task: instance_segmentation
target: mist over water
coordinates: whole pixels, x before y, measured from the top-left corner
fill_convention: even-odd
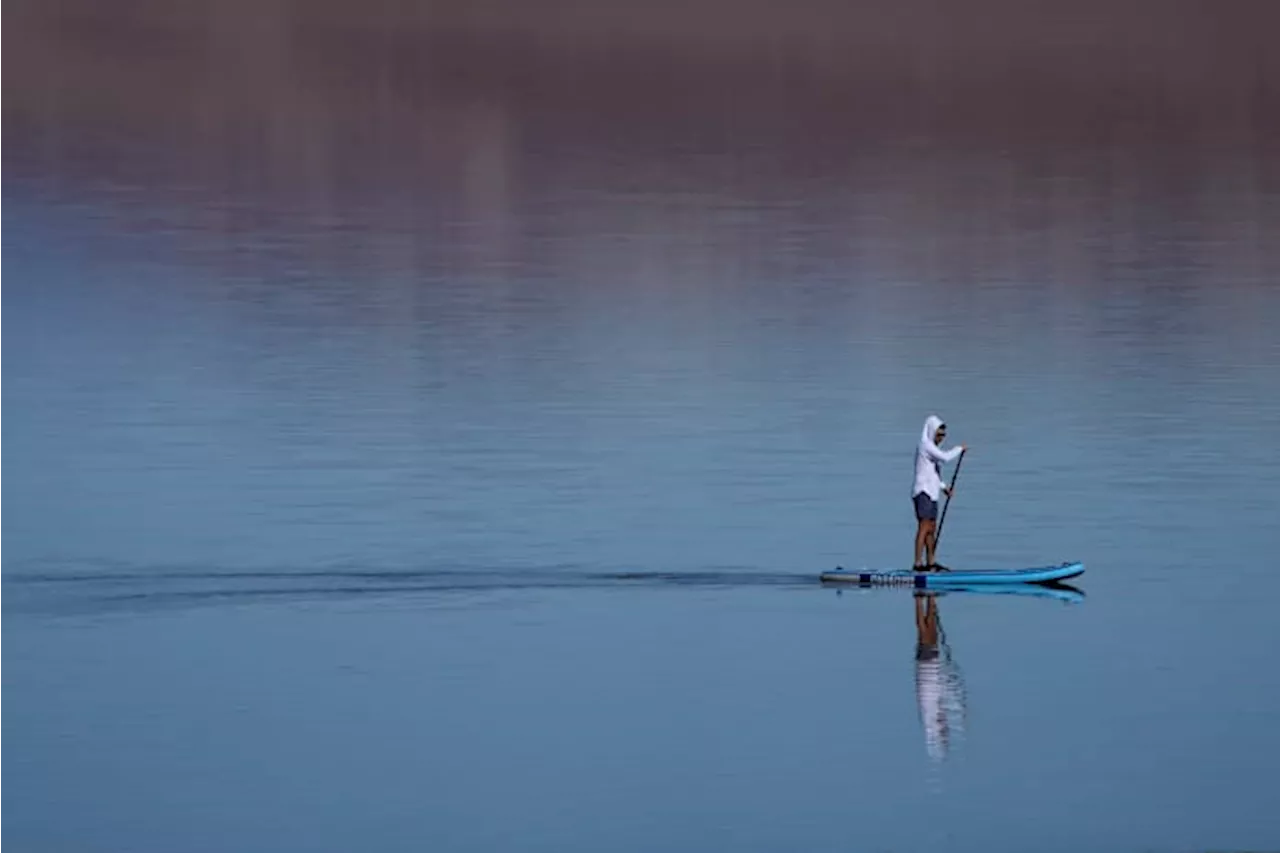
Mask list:
[[[650,849],[1261,850],[1280,845],[1269,780],[1280,746],[1272,721],[1276,529],[1268,484],[1280,480],[1272,433],[1280,418],[1280,67],[1269,41],[1280,20],[1269,3],[726,4],[398,3],[10,3],[4,150],[5,840],[28,850]],[[909,558],[911,452],[931,411],[969,446],[940,556],[955,568],[1011,568],[1084,560],[1079,592],[914,598],[905,590],[836,592],[816,580],[829,567],[901,568]]]

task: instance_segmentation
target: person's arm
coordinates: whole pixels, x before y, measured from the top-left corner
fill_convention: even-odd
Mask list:
[[[945,463],[954,460],[966,450],[965,445],[959,445],[948,450],[944,451],[931,442],[924,444],[926,454],[933,461]]]

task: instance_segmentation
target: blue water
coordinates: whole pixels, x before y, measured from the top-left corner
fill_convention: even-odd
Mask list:
[[[369,101],[329,103],[397,133],[349,140],[286,94],[252,91],[302,112],[246,143],[227,119],[80,116],[73,98],[19,108],[5,172],[3,629],[4,841],[28,851],[789,849],[1131,851],[1258,850],[1280,847],[1273,769],[1278,759],[1273,484],[1280,481],[1280,265],[1272,136],[1214,113],[1165,148],[1125,129],[1096,139],[975,138],[950,126],[886,127],[870,140],[816,106],[768,99],[727,132],[717,116],[610,113],[608,129],[586,118],[613,102],[550,71],[477,78],[466,85],[432,67],[437,82],[402,104],[366,79],[348,83]],[[826,589],[816,575],[832,567],[900,568],[911,558],[911,463],[920,425],[934,411],[969,448],[939,555],[956,568],[1013,568],[1083,560],[1076,596],[945,594],[935,600],[941,632],[924,650],[911,591]],[[692,65],[694,104],[724,84],[723,74]],[[212,99],[209,115],[245,121],[250,105]],[[414,154],[407,128],[420,112],[433,130]]]

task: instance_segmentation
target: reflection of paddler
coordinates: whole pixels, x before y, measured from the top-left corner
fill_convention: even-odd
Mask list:
[[[914,596],[917,637],[915,678],[919,712],[924,729],[928,754],[935,760],[943,760],[947,755],[954,737],[963,736],[966,712],[964,683],[959,668],[954,662],[939,620],[936,594],[919,593]]]

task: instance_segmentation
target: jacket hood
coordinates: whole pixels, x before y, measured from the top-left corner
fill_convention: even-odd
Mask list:
[[[943,420],[936,415],[931,414],[926,418],[920,439],[922,447],[926,444],[936,446],[934,438],[938,429],[944,425]]]

